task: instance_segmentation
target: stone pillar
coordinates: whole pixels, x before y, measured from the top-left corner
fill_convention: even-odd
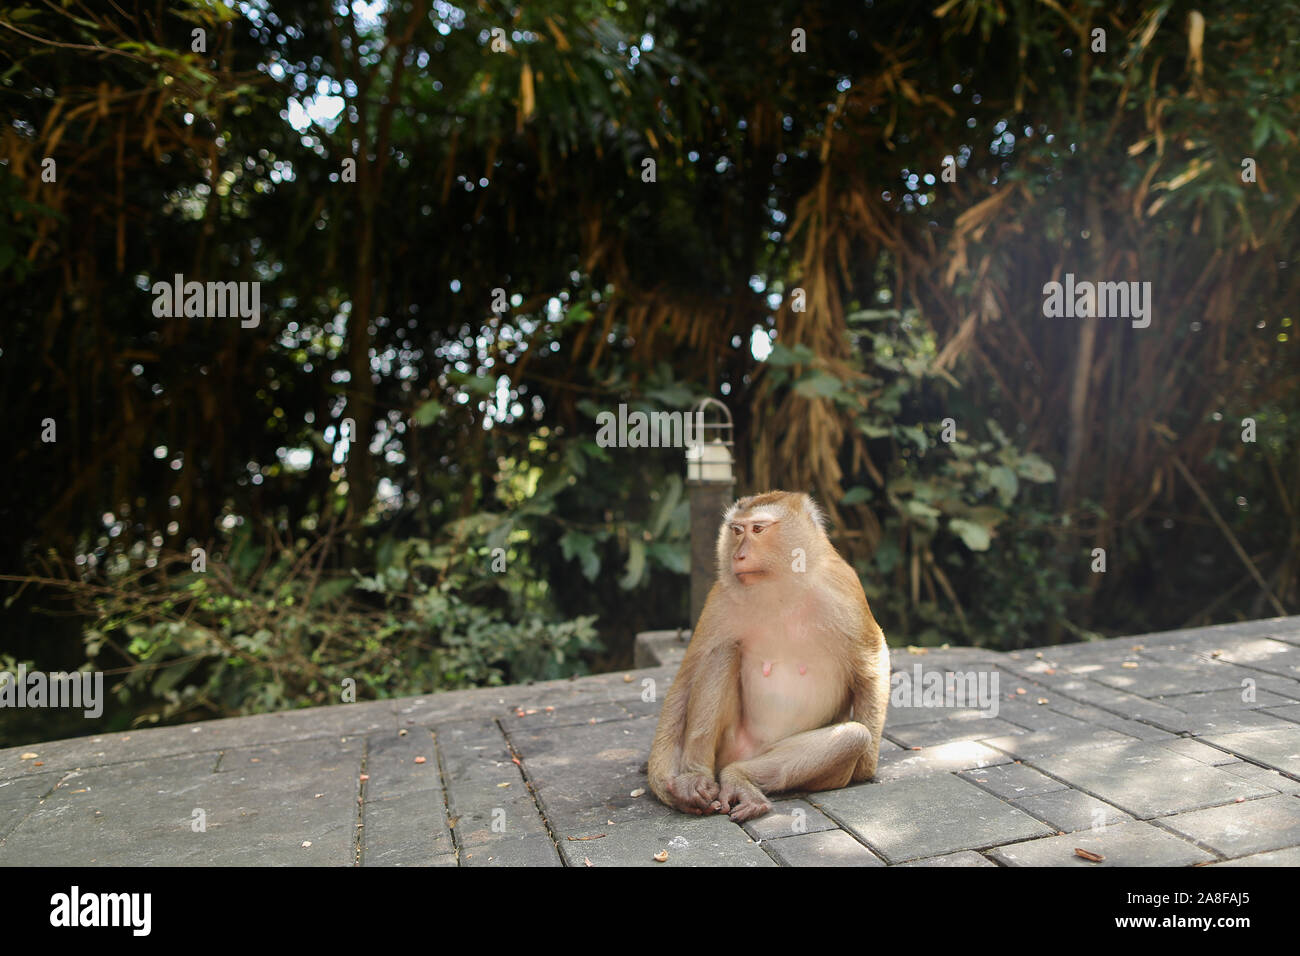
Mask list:
[[[716,578],[716,541],[722,515],[734,500],[734,483],[699,483],[687,481],[690,509],[691,575],[689,624],[693,629],[703,608],[709,592]]]

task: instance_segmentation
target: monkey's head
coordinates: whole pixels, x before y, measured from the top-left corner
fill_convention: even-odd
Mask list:
[[[810,495],[778,491],[738,499],[726,512],[720,529],[717,547],[718,577],[723,584],[750,587],[776,580],[786,580],[807,570],[830,545],[824,530],[824,517]]]

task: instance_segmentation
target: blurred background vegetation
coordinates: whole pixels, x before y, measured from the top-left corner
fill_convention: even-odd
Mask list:
[[[1295,338],[1299,7],[1288,0],[1236,4],[978,0],[731,4],[687,1],[359,2],[30,2],[0,11],[0,285],[8,309],[0,337],[0,393],[11,428],[0,513],[0,668],[103,669],[113,696],[99,730],[335,702],[347,677],[362,698],[555,677],[628,666],[636,631],[687,625],[687,515],[681,450],[598,448],[594,414],[617,406],[670,411],[712,394],[736,413],[739,494],[780,486],[817,495],[893,644],[970,643],[1003,649],[1300,611],[1300,373]],[[1043,285],[1065,275],[1152,283],[1153,322],[1043,318]],[[179,274],[188,280],[261,282],[262,320],[154,317],[151,285]],[[15,739],[88,732],[80,717],[8,712],[0,734]],[[1106,574],[1093,571],[1093,548],[1106,549]]]

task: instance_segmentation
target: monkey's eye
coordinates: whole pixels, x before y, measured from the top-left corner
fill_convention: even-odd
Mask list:
[[[757,524],[753,526],[753,531],[755,535],[761,534],[765,527],[765,526]]]
[[[733,532],[737,535],[743,534],[743,528],[737,525],[733,525],[732,528]]]

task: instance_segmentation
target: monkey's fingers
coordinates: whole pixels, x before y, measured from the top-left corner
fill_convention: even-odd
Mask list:
[[[696,785],[695,789],[696,795],[700,798],[702,805],[708,805],[714,801],[718,794],[720,788],[716,781],[707,778],[699,781]]]
[[[770,811],[770,804],[765,801],[758,802],[748,801],[738,804],[729,814],[730,819],[739,823],[762,815]]]

